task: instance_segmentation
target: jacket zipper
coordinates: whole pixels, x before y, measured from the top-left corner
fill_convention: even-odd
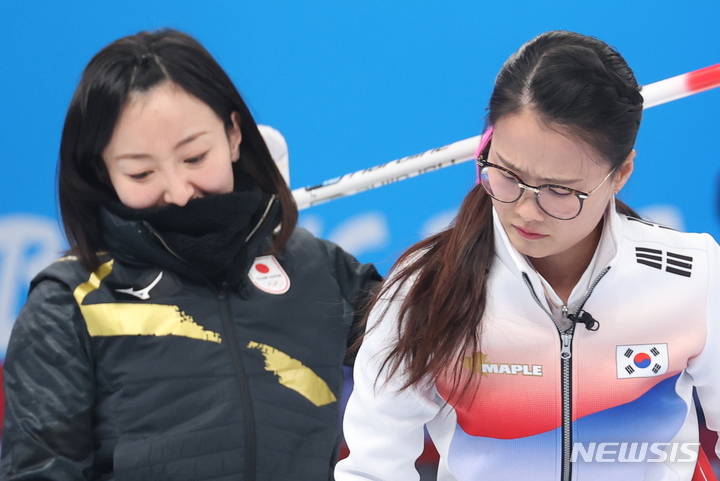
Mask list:
[[[257,449],[256,442],[256,430],[252,400],[241,354],[237,342],[230,309],[230,301],[226,292],[226,285],[218,291],[218,296],[220,303],[220,311],[222,323],[229,347],[236,376],[240,389],[241,400],[243,407],[245,430],[245,460],[244,479],[247,481],[254,481],[256,477]]]
[[[572,454],[572,371],[571,349],[575,325],[574,324],[561,335],[562,346],[561,351],[562,393],[562,422],[563,426],[562,431],[562,466],[561,481],[570,481],[572,474],[571,458]]]
[[[241,354],[238,346],[231,315],[229,299],[227,295],[227,286],[223,285],[217,292],[219,300],[219,308],[223,327],[229,347],[236,376],[240,389],[241,402],[243,407],[245,430],[245,481],[255,481],[256,477],[257,452],[256,437],[256,430],[252,400]],[[252,238],[266,219],[276,198],[273,193],[262,215],[245,240],[246,243]],[[185,264],[184,259],[172,250],[159,233],[152,226],[145,224],[148,229],[162,244],[169,253]]]
[[[558,322],[552,314],[542,303],[535,292],[526,273],[522,272],[522,277],[532,296],[535,301],[554,323],[560,336],[561,344],[560,356],[561,360],[561,382],[562,404],[562,446],[561,481],[571,481],[572,475],[572,396],[572,343],[574,331],[577,324],[573,323],[568,329],[563,330]],[[605,275],[611,267],[606,267],[596,278],[590,286],[574,314],[577,318],[598,283]],[[563,317],[568,319],[568,307],[563,304],[562,309]]]
[[[236,376],[240,389],[241,401],[244,408],[245,440],[245,462],[244,477],[246,481],[255,481],[256,477],[257,454],[255,418],[251,395],[242,357],[235,334],[230,307],[230,301],[227,295],[227,285],[225,283],[218,292],[222,324],[227,337],[233,363],[236,372]],[[262,216],[245,240],[246,244],[250,240],[264,222],[274,203],[276,197],[273,193]]]

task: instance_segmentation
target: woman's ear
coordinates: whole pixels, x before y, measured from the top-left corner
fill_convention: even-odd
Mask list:
[[[233,112],[231,115],[231,119],[232,125],[228,131],[228,140],[230,145],[232,162],[239,160],[240,154],[240,145],[242,140],[242,136],[240,126],[240,117],[238,112]]]
[[[614,185],[616,194],[623,188],[633,171],[634,167],[634,159],[637,152],[633,149],[629,154],[623,163],[618,170],[618,174],[615,179],[615,183]]]

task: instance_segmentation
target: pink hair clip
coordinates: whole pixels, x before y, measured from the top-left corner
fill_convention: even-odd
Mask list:
[[[493,132],[493,128],[491,125],[482,135],[478,148],[475,154],[475,159],[477,159],[488,147],[492,137]],[[476,184],[480,184],[480,168],[476,163]]]

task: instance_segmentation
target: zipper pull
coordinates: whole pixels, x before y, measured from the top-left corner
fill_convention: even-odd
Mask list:
[[[572,333],[566,333],[561,333],[561,340],[562,344],[561,353],[561,359],[569,359],[571,356],[571,348],[570,350],[572,339]]]

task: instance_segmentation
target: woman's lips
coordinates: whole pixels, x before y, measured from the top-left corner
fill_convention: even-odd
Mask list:
[[[531,240],[534,240],[541,239],[549,236],[546,235],[537,233],[530,231],[525,230],[517,226],[513,225],[513,226],[521,237]]]

